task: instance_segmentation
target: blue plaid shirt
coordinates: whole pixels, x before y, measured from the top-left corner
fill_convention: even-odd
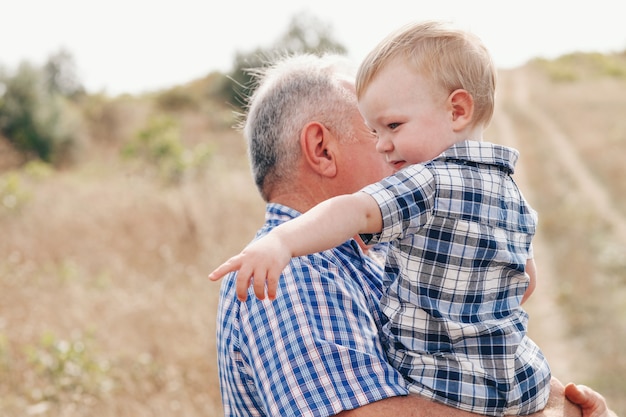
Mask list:
[[[455,145],[433,160],[423,164],[412,165],[383,180],[364,189],[378,201],[383,218],[383,233],[365,238],[371,242],[391,242],[386,267],[385,294],[382,299],[382,310],[389,320],[384,326],[385,341],[390,361],[410,382],[409,389],[449,405],[483,415],[498,415],[508,413],[529,414],[544,407],[549,395],[550,369],[540,350],[526,335],[528,316],[519,304],[529,283],[524,264],[532,256],[531,241],[536,229],[536,213],[527,203],[511,177],[519,154],[513,149],[478,141],[467,141]]]
[[[350,240],[337,248],[305,257],[293,258],[280,280],[275,302],[257,300],[250,288],[247,301],[242,303],[236,297],[234,273],[224,277],[221,289],[217,323],[218,362],[221,391],[225,416],[329,416],[389,397],[407,394],[406,384],[400,374],[387,362],[379,337],[382,316],[379,305],[382,289],[382,266],[363,254],[355,240]],[[276,226],[300,214],[282,205],[268,204],[265,224],[257,236],[263,235]]]

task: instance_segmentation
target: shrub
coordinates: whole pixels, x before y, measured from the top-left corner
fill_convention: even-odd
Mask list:
[[[201,144],[190,150],[182,144],[180,134],[178,122],[173,118],[168,116],[160,116],[149,119],[146,126],[138,132],[135,136],[122,150],[123,157],[141,162],[148,169],[156,171],[159,177],[169,184],[179,183],[187,173],[191,173],[201,168],[206,164],[212,153],[212,149],[207,145]]]
[[[112,381],[108,375],[110,367],[108,361],[97,357],[92,349],[90,338],[77,337],[72,340],[59,339],[53,333],[45,333],[37,345],[31,345],[26,348],[26,353],[28,361],[35,371],[39,382],[33,386],[34,391],[28,393],[36,400],[64,400],[69,394],[74,401],[85,395],[97,395],[109,391],[112,387]]]
[[[45,72],[27,63],[22,63],[13,77],[0,73],[0,131],[16,149],[29,159],[37,158],[47,162],[60,162],[66,158],[76,141],[77,120],[71,111],[68,99],[59,92],[51,88],[46,81]]]

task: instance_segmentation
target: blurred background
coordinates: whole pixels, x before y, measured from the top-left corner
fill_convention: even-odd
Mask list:
[[[105,92],[111,95],[126,93],[136,94],[166,88],[205,76],[210,71],[229,72],[237,55],[258,48],[272,48],[284,33],[295,15],[310,14],[321,20],[317,28],[331,33],[334,40],[345,46],[347,55],[358,62],[386,35],[403,24],[421,19],[440,19],[452,21],[482,38],[499,68],[512,68],[538,57],[551,59],[569,52],[620,52],[626,45],[622,6],[620,0],[601,0],[564,3],[535,0],[521,2],[445,0],[436,1],[414,0],[362,1],[358,4],[331,0],[268,0],[261,2],[251,0],[227,1],[215,3],[201,0],[131,0],[110,0],[106,2],[87,2],[79,0],[21,0],[2,3],[2,24],[0,28],[0,51],[2,64],[14,67],[24,60],[41,65],[50,54],[66,49],[74,55],[77,72],[83,85],[90,92]],[[306,41],[313,43],[315,34],[309,33]]]
[[[0,28],[0,416],[218,416],[222,414],[215,358],[215,322],[219,284],[207,282],[206,275],[217,264],[243,247],[263,221],[264,205],[251,180],[242,137],[235,127],[249,84],[244,69],[264,65],[278,53],[335,51],[359,61],[385,34],[411,20],[436,18],[454,21],[483,37],[499,68],[498,103],[486,140],[517,147],[522,154],[515,179],[541,216],[535,251],[539,272],[538,288],[528,304],[531,335],[545,352],[558,379],[586,384],[603,394],[618,415],[626,415],[626,191],[626,30],[618,23],[617,2],[569,5],[567,11],[541,2],[502,6],[497,2],[394,2],[348,5],[325,2],[239,2],[218,7],[187,0],[159,4],[113,1],[100,5],[68,0],[53,2],[26,0],[3,6],[3,24]]]

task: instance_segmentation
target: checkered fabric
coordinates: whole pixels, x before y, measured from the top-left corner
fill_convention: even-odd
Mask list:
[[[484,415],[527,414],[543,408],[549,395],[550,369],[540,350],[526,335],[528,317],[519,304],[528,284],[524,266],[531,254],[531,240],[536,230],[536,213],[527,203],[511,177],[518,155],[517,150],[484,142],[466,141],[454,146],[432,161],[407,167],[394,175],[363,189],[377,200],[383,217],[382,234],[366,237],[371,243],[391,242],[387,260],[385,284],[387,290],[382,299],[382,309],[389,321],[383,325],[390,362],[410,381],[410,390],[464,410]]]
[[[259,301],[251,290],[245,303],[237,301],[234,274],[225,277],[222,284],[217,323],[218,360],[221,391],[225,416],[329,416],[382,399],[408,393],[404,379],[387,361],[379,339],[381,314],[379,304],[382,293],[382,266],[364,255],[353,239],[334,249],[313,255],[293,259],[281,277],[276,301]],[[300,214],[282,205],[268,204],[265,223],[259,235]]]

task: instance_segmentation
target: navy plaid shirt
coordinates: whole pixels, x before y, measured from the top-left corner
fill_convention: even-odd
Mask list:
[[[536,229],[536,213],[527,203],[511,177],[518,155],[517,150],[483,142],[467,141],[455,145],[433,160],[423,164],[412,165],[383,180],[363,189],[378,201],[383,217],[382,234],[365,237],[371,242],[391,242],[386,267],[386,292],[382,299],[382,310],[389,320],[384,326],[386,346],[391,363],[410,381],[410,390],[470,412],[491,415],[506,413],[529,414],[544,407],[549,395],[550,369],[540,350],[526,335],[528,316],[519,305],[529,282],[524,265],[532,256],[531,241]]]
[[[382,266],[363,254],[355,240],[351,240],[334,249],[303,257],[293,258],[281,277],[276,301],[259,301],[250,289],[246,303],[237,300],[235,288],[235,274],[229,274],[222,282],[217,323],[218,362],[221,391],[225,416],[329,416],[382,399],[408,393],[403,377],[387,362],[379,337],[382,316],[379,304],[382,293]],[[257,236],[263,235],[279,224],[299,215],[296,211],[282,205],[268,204],[265,224]]]

